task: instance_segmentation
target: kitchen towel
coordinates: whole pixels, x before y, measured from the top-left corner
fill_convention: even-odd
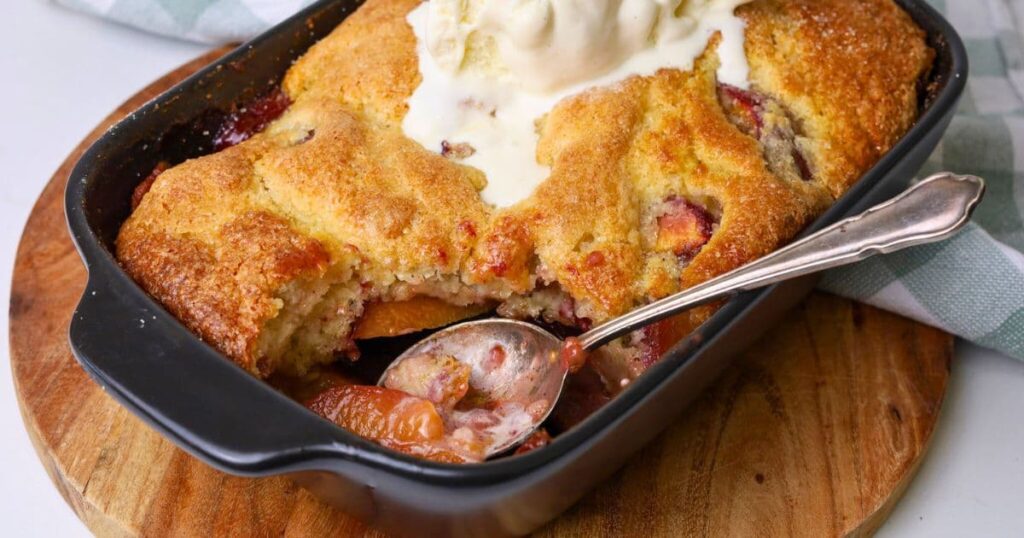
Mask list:
[[[931,4],[944,13],[964,38],[970,59],[970,74],[964,98],[948,132],[919,177],[944,170],[981,176],[988,182],[988,194],[966,229],[950,240],[871,259],[859,264],[826,273],[821,284],[822,289],[905,315],[1024,360],[1024,124],[1024,50],[1020,29],[1024,28],[1024,0],[929,0]],[[53,0],[58,3],[156,33],[207,43],[221,43],[246,39],[306,5],[313,0]]]
[[[821,288],[887,309],[945,330],[979,344],[1024,360],[1024,155],[1024,50],[1020,29],[1024,27],[1024,0],[930,0],[952,23],[965,42],[970,65],[967,88],[949,130],[921,172],[920,178],[944,170],[984,177],[988,187],[986,195],[967,228],[950,240],[873,258],[857,264],[825,273]]]
[[[59,4],[153,33],[202,43],[219,44],[244,41],[284,19],[315,0],[52,0]]]

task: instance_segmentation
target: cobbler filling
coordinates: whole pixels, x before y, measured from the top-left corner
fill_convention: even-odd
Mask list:
[[[663,206],[656,219],[657,225],[657,237],[655,245],[658,250],[670,251],[678,257],[687,260],[692,259],[711,238],[717,219],[710,214],[705,208],[678,196],[670,196],[664,201]]]
[[[552,437],[545,429],[541,428],[536,431],[521,444],[515,451],[516,455],[524,454],[546,446],[551,443]]]
[[[545,413],[548,406],[546,401],[538,401],[528,405],[511,402],[488,400],[474,388],[471,379],[472,367],[448,355],[425,354],[406,359],[387,370],[383,377],[383,387],[355,385],[336,377],[307,402],[306,406],[323,417],[359,435],[396,450],[434,460],[459,463],[484,461],[488,447],[496,444],[504,446],[523,435]],[[551,440],[546,432],[538,431],[529,438],[527,445],[536,449]],[[506,351],[497,347],[490,352],[491,359],[500,364]]]
[[[275,88],[269,92],[228,113],[220,127],[213,136],[212,143],[214,152],[218,152],[241,143],[264,130],[269,124],[281,116],[291,104],[290,98],[279,88]],[[136,209],[159,175],[171,167],[171,163],[160,161],[143,181],[134,189],[131,199],[131,210]],[[309,141],[316,133],[311,130],[301,142]]]
[[[291,104],[290,98],[280,89],[276,89],[229,113],[223,124],[213,138],[214,151],[219,151],[236,145],[247,140],[264,129],[270,123],[282,115]],[[307,135],[307,140],[312,137],[312,132]]]
[[[561,350],[561,358],[567,370],[573,373],[578,372],[586,362],[587,359],[586,352],[579,340],[575,337],[570,337],[565,340]]]
[[[754,90],[745,90],[725,84],[720,84],[718,88],[719,100],[725,113],[732,123],[744,133],[760,142],[768,165],[772,172],[781,177],[809,181],[813,180],[813,171],[807,156],[807,150],[802,146],[804,138],[798,123],[790,112],[777,100]]]
[[[369,439],[391,449],[432,460],[454,463],[483,461],[483,447],[473,438],[464,438],[447,432],[444,420],[431,401],[398,390],[382,387],[358,385],[335,385],[319,393],[305,404],[312,411],[359,436]]]

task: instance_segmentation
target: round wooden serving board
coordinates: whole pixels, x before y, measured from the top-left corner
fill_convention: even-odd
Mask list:
[[[950,335],[872,308],[818,293],[814,295],[741,359],[674,425],[608,481],[539,533],[552,536],[806,535],[863,535],[878,527],[911,479],[931,438],[947,384],[952,347]],[[28,433],[56,487],[91,531],[104,536],[142,535],[235,536],[376,535],[375,531],[321,502],[285,478],[249,479],[221,474],[178,449],[109,398],[74,361],[67,342],[68,323],[87,276],[65,228],[62,197],[67,176],[84,149],[114,121],[224,52],[219,49],[178,69],[131,98],[83,141],[52,178],[31,214],[18,251],[10,304],[10,344],[15,387]]]

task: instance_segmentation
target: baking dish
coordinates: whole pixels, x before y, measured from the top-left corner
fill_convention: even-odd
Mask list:
[[[527,533],[559,514],[612,472],[674,419],[727,364],[813,286],[814,279],[803,279],[738,296],[606,406],[544,448],[524,455],[470,466],[445,465],[411,458],[382,448],[324,421],[231,363],[188,331],[123,272],[112,255],[114,237],[128,213],[132,190],[161,160],[174,163],[212,151],[213,134],[235,104],[248,102],[274,87],[293,60],[355,10],[359,1],[320,1],[169,90],[110,129],[82,158],[70,176],[65,200],[69,229],[89,271],[89,282],[69,328],[72,349],[85,370],[115,398],[182,448],[215,467],[231,473],[254,476],[288,474],[329,501],[371,524],[401,533],[425,535],[488,536]],[[967,59],[961,41],[949,25],[922,0],[898,0],[921,26],[938,54],[935,68],[921,90],[922,114],[916,125],[823,216],[807,229],[813,231],[893,195],[921,167],[947,127],[967,77]]]

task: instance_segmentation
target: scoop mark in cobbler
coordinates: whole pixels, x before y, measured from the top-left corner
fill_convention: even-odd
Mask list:
[[[796,141],[804,135],[795,116],[782,102],[756,90],[746,90],[729,85],[719,83],[718,88],[718,98],[726,117],[742,132],[755,139],[761,144],[767,165],[772,172],[781,177],[794,176],[804,181],[812,181],[814,176],[810,161]]]
[[[368,391],[330,387],[311,400],[308,406],[311,410],[353,432],[394,450],[437,461],[466,463],[484,461],[489,448],[522,436],[547,415],[551,402],[540,400],[525,404],[493,399],[470,385],[471,368],[453,356],[428,353],[410,357],[395,365],[385,375],[383,387]],[[589,361],[578,338],[568,337],[560,352],[549,360],[559,360],[571,373],[569,386],[577,388],[567,391],[558,407],[569,411],[557,412],[553,421],[567,427],[590,414],[597,407],[582,403],[595,398],[594,389],[601,393],[593,402],[606,402],[614,393],[601,388],[608,385],[602,381],[581,393],[579,384],[573,381]],[[632,360],[640,361],[645,369],[659,360],[664,351],[660,323],[632,334],[629,338]],[[490,347],[480,365],[484,371],[501,368],[508,356],[508,349],[496,343]],[[514,452],[518,455],[550,443],[550,436],[545,431],[534,433]]]

